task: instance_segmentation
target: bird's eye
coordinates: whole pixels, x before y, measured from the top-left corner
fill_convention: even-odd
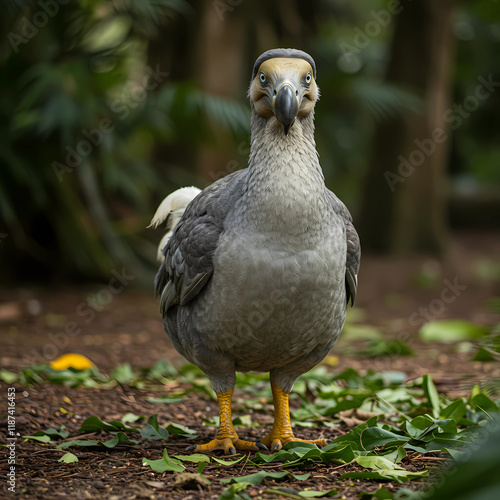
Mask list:
[[[266,84],[267,80],[267,77],[265,73],[261,71],[260,74],[260,81],[262,85]]]
[[[311,72],[308,72],[305,78],[305,81],[308,86],[311,83],[312,79],[312,77]]]

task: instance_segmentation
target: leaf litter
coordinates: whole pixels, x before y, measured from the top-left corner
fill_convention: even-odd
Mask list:
[[[459,457],[464,447],[474,441],[474,437],[499,409],[499,402],[493,399],[479,386],[474,386],[469,397],[452,400],[439,394],[430,375],[407,383],[405,373],[368,371],[364,375],[351,368],[334,375],[322,365],[297,381],[292,422],[314,432],[330,433],[331,443],[322,449],[303,442],[290,443],[274,454],[260,452],[233,458],[199,454],[169,454],[166,447],[186,439],[194,440],[207,429],[193,429],[179,422],[159,423],[157,412],[147,417],[129,411],[120,419],[105,420],[96,415],[89,415],[72,434],[64,425],[58,430],[52,427],[22,436],[26,442],[59,450],[73,449],[59,458],[59,462],[71,467],[81,462],[81,449],[111,449],[130,450],[136,456],[143,455],[141,461],[144,470],[163,478],[167,474],[189,474],[182,479],[174,479],[177,488],[209,488],[216,482],[229,483],[219,498],[245,498],[246,491],[257,486],[278,485],[283,482],[294,485],[290,498],[312,498],[333,495],[339,481],[365,481],[366,485],[412,483],[421,489],[426,485],[418,483],[433,473],[439,458],[448,460]],[[177,371],[170,365],[162,362],[148,370],[137,371],[128,366],[116,368],[109,376],[103,375],[95,366],[85,370],[67,369],[57,371],[46,365],[30,367],[17,374],[15,382],[28,387],[45,382],[70,387],[81,387],[107,391],[125,384],[140,389],[157,387],[161,384],[174,384],[175,390],[167,396],[148,396],[144,398],[150,407],[174,408],[176,404],[202,398],[210,389],[202,373],[195,366],[187,365]],[[272,399],[266,375],[238,374],[238,386],[243,392],[243,397],[234,402],[244,411],[258,411],[254,404],[255,398],[268,413]],[[335,488],[316,490],[307,485],[315,472],[321,472]],[[257,426],[252,432],[264,434],[248,413],[234,418],[236,425]],[[163,451],[159,459],[143,456],[155,441]],[[372,498],[396,498],[395,489],[382,496]],[[283,491],[273,487],[263,491],[283,495]]]

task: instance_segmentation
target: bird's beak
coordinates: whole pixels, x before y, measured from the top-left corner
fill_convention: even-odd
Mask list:
[[[290,83],[286,82],[281,85],[272,103],[274,112],[277,119],[283,127],[285,134],[287,134],[291,126],[294,122],[299,109],[299,104],[295,90]]]

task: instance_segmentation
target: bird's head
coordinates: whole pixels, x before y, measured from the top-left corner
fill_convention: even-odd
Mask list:
[[[275,117],[282,127],[286,135],[297,119],[301,119],[310,115],[319,96],[319,90],[316,84],[316,68],[315,63],[311,56],[302,51],[294,49],[273,49],[262,54],[255,62],[249,94],[254,109],[257,114],[268,119]]]

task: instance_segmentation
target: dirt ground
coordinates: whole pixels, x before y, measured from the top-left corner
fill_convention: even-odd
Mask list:
[[[415,352],[415,356],[365,357],[357,355],[348,339],[342,338],[331,354],[339,361],[331,370],[338,371],[351,367],[363,372],[369,369],[402,371],[411,379],[430,373],[439,391],[453,397],[467,395],[474,384],[500,377],[499,363],[471,362],[471,352],[458,352],[453,344],[422,343],[417,334],[420,324],[429,319],[461,318],[483,325],[500,324],[500,283],[498,273],[500,250],[500,235],[467,233],[457,236],[444,263],[423,257],[408,259],[386,259],[363,256],[358,300],[352,319],[377,328],[386,338],[403,339]],[[155,473],[142,465],[142,457],[158,459],[166,446],[170,455],[182,453],[186,446],[213,438],[216,429],[202,424],[202,417],[217,416],[217,405],[207,396],[191,393],[183,404],[161,405],[146,402],[150,395],[164,395],[168,389],[149,391],[120,386],[114,389],[73,389],[47,384],[24,388],[15,383],[16,393],[16,431],[21,435],[32,434],[38,430],[65,425],[74,437],[85,418],[96,415],[105,420],[121,419],[127,411],[148,416],[158,412],[159,423],[174,421],[195,429],[200,436],[193,441],[179,438],[108,450],[78,450],[79,462],[72,464],[57,463],[62,451],[32,442],[18,441],[16,461],[16,494],[26,498],[92,498],[127,499],[144,498],[189,499],[218,498],[225,486],[219,479],[219,469],[210,463],[203,473],[213,482],[208,490],[186,490],[173,485],[173,472]],[[66,352],[78,352],[90,358],[102,372],[108,373],[119,364],[128,363],[135,367],[147,367],[164,358],[181,367],[185,362],[175,351],[163,330],[157,303],[150,292],[127,288],[119,294],[104,293],[105,283],[78,288],[49,289],[38,287],[0,289],[0,367],[16,372],[30,365],[47,362]],[[338,480],[343,473],[356,470],[355,466],[316,465],[308,481],[289,480],[284,485],[291,488],[339,489],[336,498],[355,499],[360,491],[374,491],[380,486],[378,481]],[[271,428],[273,411],[270,406],[254,413],[251,418],[261,426],[242,430],[240,437],[256,441]],[[303,438],[321,435],[329,441],[349,429],[341,426],[337,428],[300,428],[295,433]],[[257,471],[244,461],[224,470],[225,476],[249,474]],[[270,482],[246,490],[250,497],[277,498],[264,490],[276,483]],[[0,441],[6,442],[6,399],[2,396],[0,414]],[[430,464],[410,457],[404,466],[416,470]],[[0,470],[4,479],[7,468],[6,454],[0,456]],[[6,481],[2,480],[0,490],[2,498],[8,494]],[[0,394],[7,395],[8,385],[0,382]],[[384,488],[394,491],[400,486],[384,482]],[[244,396],[235,390],[235,400]],[[70,333],[63,333],[71,321]]]

